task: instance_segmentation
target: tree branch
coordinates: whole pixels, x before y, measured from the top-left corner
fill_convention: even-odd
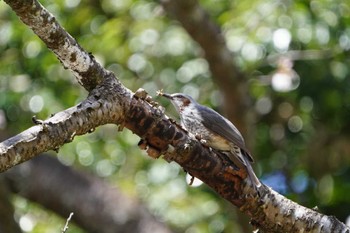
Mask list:
[[[261,197],[257,195],[249,179],[245,179],[247,176],[246,172],[242,170],[236,171],[228,159],[220,154],[203,147],[197,140],[193,140],[177,126],[169,125],[169,121],[162,119],[158,121],[159,117],[157,110],[147,106],[145,110],[142,102],[133,99],[132,104],[126,119],[126,126],[141,137],[148,141],[151,151],[151,156],[155,157],[157,151],[164,151],[165,159],[169,161],[174,161],[181,165],[184,169],[192,175],[200,179],[212,188],[222,196],[252,218],[252,224],[263,232],[328,232],[349,232],[350,228],[332,216],[327,216],[305,207],[301,206],[263,185],[260,189]],[[174,148],[162,149],[168,142]],[[134,123],[142,121],[146,123],[139,125]],[[154,147],[159,147],[155,150],[154,151]],[[153,127],[148,126],[153,124]]]
[[[32,127],[21,133],[0,143],[0,173],[18,164],[28,160],[36,155],[49,150],[58,150],[63,144],[71,142],[75,136],[85,134],[92,131],[99,126],[108,123],[117,123],[122,116],[124,104],[126,104],[128,100],[119,101],[119,99],[114,99],[115,96],[107,95],[111,90],[106,91],[105,88],[109,88],[107,84],[92,91],[87,99],[76,106],[55,114],[55,115],[45,121],[35,120],[37,125]],[[111,85],[117,83],[114,76],[108,79]],[[129,91],[124,88],[119,94],[127,93]],[[113,91],[118,91],[116,87]]]
[[[0,145],[8,149],[0,149],[0,163],[2,168],[9,168],[4,163],[9,160],[12,166],[21,159],[22,154],[26,154],[28,158],[39,153],[30,140],[22,141],[23,136],[28,139],[37,140],[40,152],[61,145],[64,141],[55,142],[57,134],[52,134],[56,129],[61,129],[66,138],[71,139],[72,135],[85,133],[96,126],[110,122],[124,125],[142,138],[141,147],[147,149],[149,155],[156,158],[163,154],[165,159],[169,161],[174,161],[181,165],[186,171],[202,180],[230,202],[235,205],[243,212],[252,217],[252,223],[264,232],[349,232],[350,229],[333,217],[329,217],[298,205],[264,186],[260,190],[260,198],[247,177],[246,171],[242,169],[236,170],[228,158],[223,155],[202,146],[200,142],[186,132],[163,114],[162,110],[154,105],[144,93],[140,92],[134,95],[120,83],[107,71],[95,70],[94,74],[103,74],[103,82],[91,92],[89,98],[80,106],[85,111],[79,112],[79,105],[66,112],[62,112],[57,116],[44,122],[41,127],[33,129],[34,135],[25,134],[12,139],[15,143],[19,142],[16,148],[24,148],[24,150],[13,149],[7,140]],[[20,15],[25,11],[24,4],[14,1],[10,2],[17,2],[13,8]],[[65,50],[67,45],[60,43],[56,50]],[[72,62],[85,63],[87,59],[72,59]],[[28,148],[18,146],[21,142],[30,145]],[[66,130],[73,118],[75,125]],[[77,54],[86,52],[77,50],[75,56],[86,58]],[[75,73],[75,66],[65,65]],[[30,15],[31,18],[42,17],[42,15]],[[49,148],[40,144],[40,143],[50,144]],[[32,14],[38,11],[28,11]],[[80,117],[72,118],[76,114]],[[73,114],[69,117],[65,114]],[[74,48],[79,49],[80,45]],[[69,59],[64,61],[69,63]],[[46,33],[50,34],[50,30]]]

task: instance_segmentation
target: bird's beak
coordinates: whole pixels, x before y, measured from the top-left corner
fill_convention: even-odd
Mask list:
[[[171,94],[163,93],[160,95],[163,96],[171,100],[173,99],[172,95]]]

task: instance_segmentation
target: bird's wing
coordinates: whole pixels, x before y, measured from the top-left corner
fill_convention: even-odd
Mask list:
[[[232,123],[215,111],[211,109],[204,106],[200,106],[200,111],[199,111],[203,120],[202,122],[205,127],[215,133],[223,137],[232,142],[242,149],[251,163],[253,160],[248,149],[246,148],[244,140],[241,134],[238,130]]]

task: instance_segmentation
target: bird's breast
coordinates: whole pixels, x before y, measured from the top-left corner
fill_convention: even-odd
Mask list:
[[[201,123],[203,120],[197,112],[186,109],[188,111],[184,111],[181,117],[181,122],[183,127],[188,131],[193,134],[198,138],[204,140],[205,144],[210,147],[217,150],[224,151],[230,151],[231,149],[231,143],[220,135],[214,133],[208,129]]]
[[[207,129],[201,124],[195,121],[188,121],[187,123],[189,124],[185,125],[186,130],[187,130],[203,141],[205,145],[217,150],[224,151],[230,151],[231,149],[231,143],[227,140],[220,136],[212,132]]]
[[[205,139],[207,142],[208,146],[217,150],[224,151],[230,151],[231,149],[231,143],[229,141],[218,135],[211,133],[207,139]]]

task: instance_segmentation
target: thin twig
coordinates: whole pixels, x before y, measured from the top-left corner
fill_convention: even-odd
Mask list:
[[[72,211],[66,221],[66,223],[62,231],[62,233],[65,233],[68,229],[68,225],[71,219],[74,214]]]

